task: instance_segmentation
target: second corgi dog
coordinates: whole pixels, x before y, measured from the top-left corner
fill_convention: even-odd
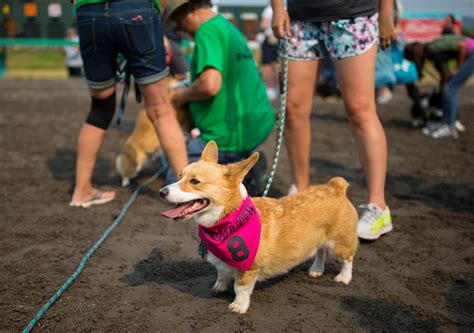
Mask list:
[[[314,257],[314,261],[309,271],[309,276],[315,278],[323,275],[326,252],[329,248],[342,262],[342,269],[334,280],[348,285],[352,278],[352,266],[358,244],[356,231],[358,218],[356,210],[346,196],[348,184],[344,179],[339,177],[333,178],[325,185],[312,186],[306,191],[278,199],[266,198],[250,198],[241,182],[259,158],[258,153],[254,153],[247,159],[237,163],[226,165],[217,164],[218,151],[215,142],[211,141],[206,146],[199,161],[189,165],[182,170],[182,177],[178,182],[165,187],[160,190],[161,197],[177,206],[161,214],[165,216],[177,220],[193,218],[199,225],[199,237],[208,250],[207,261],[216,267],[218,276],[212,291],[223,292],[234,281],[235,300],[228,307],[230,311],[242,314],[247,312],[250,304],[250,297],[257,281],[267,279],[287,272],[292,268]]]
[[[152,122],[149,118],[144,109],[140,109],[138,117],[135,126],[131,134],[125,143],[116,159],[116,166],[117,172],[122,176],[122,186],[128,186],[130,183],[130,179],[136,177],[153,155],[158,154],[160,147],[160,143],[157,136],[155,128]]]
[[[154,125],[147,115],[145,110],[142,108],[139,113],[135,126],[131,134],[126,141],[116,159],[116,166],[117,172],[122,176],[122,186],[128,186],[132,178],[136,177],[139,172],[143,169],[153,156],[157,156],[160,151],[161,147]],[[188,110],[175,108],[172,101],[174,96],[173,89],[178,80],[171,79],[169,85],[169,90],[168,97],[171,102],[174,109],[175,109],[178,122],[184,132],[190,132],[193,127],[190,114]]]

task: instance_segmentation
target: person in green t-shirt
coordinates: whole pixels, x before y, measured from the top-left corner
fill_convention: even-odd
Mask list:
[[[463,43],[465,36],[451,35],[444,35],[427,43],[415,42],[407,44],[404,51],[404,57],[411,61],[415,62],[420,79],[423,77],[423,68],[426,60],[432,61],[440,76],[440,90],[452,75],[448,66],[448,62],[452,60],[457,60],[458,64],[460,62],[459,55],[464,53],[459,51],[459,48]]]
[[[223,17],[213,13],[210,0],[194,0],[190,1],[177,0],[169,2],[168,16],[165,17],[165,27],[174,24],[194,37],[195,45],[190,68],[192,85],[175,89],[177,105],[188,104],[194,124],[199,130],[198,146],[203,148],[206,143],[212,140],[216,141],[220,154],[220,163],[237,161],[245,158],[268,137],[273,128],[275,120],[275,112],[267,97],[266,90],[246,41],[238,29]],[[200,151],[192,151],[188,150],[188,157],[191,162],[200,156]],[[190,142],[194,146],[197,142]]]

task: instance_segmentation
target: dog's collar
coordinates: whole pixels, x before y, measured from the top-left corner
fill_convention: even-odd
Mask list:
[[[203,244],[208,250],[225,263],[234,268],[244,270],[250,270],[256,256],[260,240],[261,224],[261,218],[257,211],[251,198],[247,196],[242,202],[239,208],[232,212],[212,227],[207,227],[199,226],[199,236]]]

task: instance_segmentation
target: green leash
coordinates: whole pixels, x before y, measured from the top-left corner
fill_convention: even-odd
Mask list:
[[[138,186],[133,193],[128,201],[125,205],[116,219],[111,226],[107,229],[96,243],[89,249],[87,253],[82,259],[76,270],[46,303],[23,330],[23,333],[30,332],[48,310],[70,285],[74,282],[81,272],[90,258],[111,233],[120,223],[126,212],[138,195],[140,191],[149,185],[167,170],[168,166],[167,162],[161,154],[162,166],[156,173],[143,183]]]
[[[275,155],[273,161],[272,167],[265,189],[262,195],[263,197],[267,196],[273,180],[281,153],[285,120],[286,109],[287,91],[288,67],[288,57],[280,55],[280,72],[282,76],[282,91],[280,101],[277,124],[278,133],[277,144]],[[289,43],[285,31],[284,53],[286,56],[287,52]]]

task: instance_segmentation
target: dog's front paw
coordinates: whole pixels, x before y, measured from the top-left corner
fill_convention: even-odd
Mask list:
[[[334,279],[334,281],[339,282],[341,282],[347,285],[349,284],[352,278],[352,276],[348,274],[339,273]]]
[[[228,309],[232,312],[240,314],[245,314],[247,311],[249,307],[249,303],[247,301],[244,305],[243,303],[245,302],[239,302],[236,300],[228,306]]]
[[[212,288],[212,291],[217,294],[225,292],[228,289],[229,283],[222,281],[217,280]]]

